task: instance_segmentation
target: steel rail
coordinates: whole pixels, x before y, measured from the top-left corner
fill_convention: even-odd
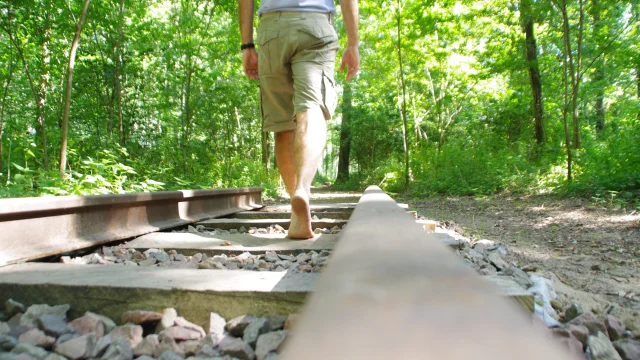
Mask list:
[[[191,190],[108,195],[0,199],[0,266],[26,261],[133,237],[160,230],[196,222],[202,220],[231,214],[236,212],[261,208],[261,188],[237,188],[227,189]]]
[[[500,297],[497,290],[481,280],[462,260],[424,230],[388,196],[377,187],[371,185],[360,200],[331,257],[329,265],[323,272],[298,321],[295,335],[286,343],[281,360],[308,359],[428,359],[557,360],[574,358],[533,326],[531,315],[517,308],[515,303]]]

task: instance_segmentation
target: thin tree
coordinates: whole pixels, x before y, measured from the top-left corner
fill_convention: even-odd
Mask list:
[[[596,130],[599,132],[603,130],[605,125],[604,93],[604,61],[603,57],[598,56],[594,67],[593,82],[596,89],[595,107],[596,117]],[[591,14],[593,21],[593,27],[592,25],[594,41],[596,45],[596,49],[599,49],[598,43],[602,27],[600,17],[600,12],[601,12],[599,0],[591,0]]]
[[[584,15],[583,0],[579,0],[579,16],[576,56],[573,55],[571,43],[571,34],[566,0],[562,0],[562,3],[555,3],[560,9],[563,22],[563,36],[565,53],[564,56],[568,58],[568,67],[571,80],[571,104],[573,128],[573,147],[577,149],[581,148],[580,129],[580,121],[578,105],[577,103],[582,75],[581,71],[582,59],[582,47],[583,33]]]
[[[637,96],[638,100],[640,100],[640,55],[635,56],[636,68],[636,76]],[[640,20],[640,2],[636,1],[633,5],[632,8],[636,25]],[[640,110],[637,115],[637,117],[640,121]]]
[[[572,162],[571,143],[569,130],[568,123],[569,99],[568,66],[567,57],[563,55],[563,74],[564,96],[564,104],[562,113],[563,117],[563,124],[565,139],[565,146],[567,153],[567,181],[570,182],[572,181]]]
[[[61,145],[59,170],[61,178],[64,176],[67,160],[68,128],[68,123],[70,108],[70,104],[73,81],[73,73],[75,65],[75,60],[80,37],[85,21],[90,0],[85,0],[79,21],[76,22],[76,31],[70,49],[65,86],[64,109],[62,121]]]
[[[576,75],[574,71],[573,60],[571,49],[571,44],[566,0],[562,0],[562,3],[555,3],[559,8],[562,15],[563,23],[563,37],[564,53],[562,57],[563,69],[564,103],[562,115],[563,115],[563,123],[565,138],[565,145],[567,153],[567,181],[572,182],[572,159],[570,135],[568,123],[568,116],[570,104],[570,97],[573,101],[573,93],[575,90],[575,83]],[[571,76],[571,82],[569,85],[569,76]],[[575,111],[574,114],[574,125],[575,123]],[[572,89],[571,94],[570,93],[570,88]]]
[[[270,134],[269,132],[261,131],[261,142],[262,158],[262,162],[265,167],[265,170],[267,174],[269,174],[270,166],[271,166],[270,159],[271,161],[270,146]]]
[[[3,92],[2,99],[0,103],[0,173],[2,172],[3,166],[3,148],[2,143],[4,136],[4,129],[5,109],[6,101],[9,91],[10,84],[12,80],[14,68],[15,66],[13,56],[13,52],[11,51],[7,78],[5,83],[3,87]],[[10,162],[7,166],[11,166]]]
[[[119,134],[119,145],[124,146],[125,139],[124,134],[122,102],[122,56],[123,51],[122,51],[124,39],[123,33],[124,17],[124,0],[120,0],[118,14],[119,14],[118,37],[116,49],[115,60],[116,99],[118,116]]]
[[[403,123],[403,142],[405,162],[405,189],[408,188],[410,176],[409,159],[408,134],[408,128],[406,114],[406,91],[404,73],[402,51],[402,31],[401,27],[402,21],[402,17],[401,0],[397,0],[397,35],[398,39],[397,46],[397,51],[399,63],[401,90],[400,112]]]
[[[340,130],[340,142],[338,168],[336,182],[345,182],[349,180],[349,169],[350,163],[349,159],[351,142],[350,125],[352,114],[352,86],[350,82],[346,82],[344,87],[342,111],[342,118]]]
[[[42,93],[36,88],[35,82],[29,67],[21,44],[18,38],[17,39],[18,34],[13,32],[12,27],[13,19],[11,6],[11,2],[7,2],[6,15],[7,13],[7,22],[6,26],[2,26],[3,30],[8,34],[10,41],[14,46],[18,53],[23,65],[23,69],[27,78],[31,92],[34,98],[37,118],[36,121],[36,133],[40,135],[43,154],[43,167],[45,171],[49,170],[47,146],[47,140],[44,109],[45,100],[41,97]]]
[[[541,77],[537,57],[537,46],[534,31],[534,25],[533,12],[531,0],[520,0],[520,18],[521,24],[525,37],[526,52],[525,54],[529,73],[533,99],[534,120],[535,136],[537,144],[541,144],[545,142],[544,116],[543,107],[542,88]]]

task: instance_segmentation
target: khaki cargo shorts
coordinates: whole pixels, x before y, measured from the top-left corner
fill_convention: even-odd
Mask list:
[[[317,107],[321,108],[327,121],[333,116],[337,103],[337,97],[334,80],[334,71],[336,54],[339,47],[337,34],[329,14],[306,12],[277,12],[263,15],[259,23],[256,42],[258,46],[260,87],[263,124],[263,131],[276,132],[296,129],[295,116],[299,113]]]

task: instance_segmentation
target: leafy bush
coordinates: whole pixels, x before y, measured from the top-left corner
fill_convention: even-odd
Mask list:
[[[347,181],[332,185],[332,188],[339,190],[363,190],[370,185],[376,185],[388,192],[394,193],[401,192],[404,188],[404,164],[392,159],[384,162],[378,162],[371,168],[364,171],[352,173]]]
[[[222,165],[218,162],[208,167],[198,166],[199,172],[185,179],[176,169],[155,168],[141,161],[130,159],[125,149],[117,148],[113,150],[100,150],[97,157],[79,158],[74,151],[69,154],[69,170],[61,180],[56,172],[49,173],[37,172],[13,163],[15,171],[11,181],[7,181],[7,186],[0,188],[0,197],[14,197],[56,195],[86,195],[113,194],[167,190],[248,187],[258,186],[264,188],[264,196],[276,196],[279,190],[279,175],[276,170],[267,175],[264,165],[259,161],[235,158]]]
[[[142,192],[163,190],[164,184],[152,179],[141,177],[128,163],[128,155],[125,149],[101,150],[96,158],[88,157],[84,159],[79,159],[73,150],[69,155],[69,170],[62,179],[55,173],[34,172],[34,171],[16,164],[12,164],[18,172],[13,174],[13,180],[7,182],[7,186],[2,191],[1,196],[6,197],[55,195],[81,195],[118,194],[130,192]]]

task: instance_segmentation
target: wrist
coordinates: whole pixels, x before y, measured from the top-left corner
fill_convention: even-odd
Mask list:
[[[249,42],[247,43],[243,43],[240,47],[243,52],[246,50],[253,49],[255,49],[255,44],[253,42]]]
[[[346,46],[348,47],[346,48],[356,48],[356,50],[359,46],[359,42],[357,40],[353,42],[348,41]]]

